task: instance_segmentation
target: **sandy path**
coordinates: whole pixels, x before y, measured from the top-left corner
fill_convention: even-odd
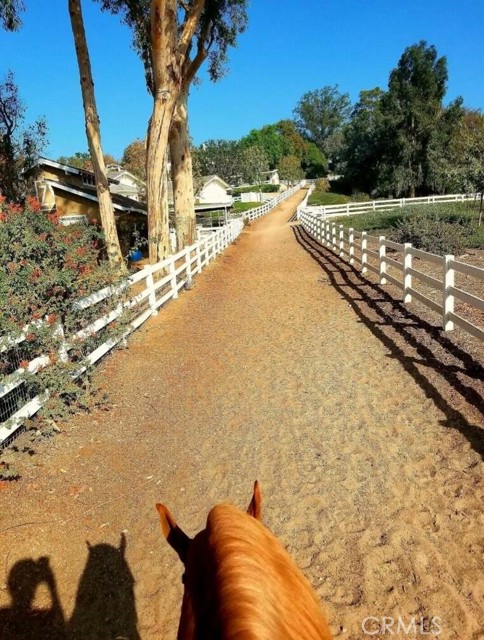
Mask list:
[[[321,597],[335,635],[354,640],[366,637],[360,626],[366,616],[391,616],[405,620],[439,617],[445,640],[484,639],[484,566],[482,438],[479,392],[482,365],[445,342],[434,351],[427,327],[390,303],[375,285],[362,286],[358,277],[288,223],[300,194],[254,224],[196,280],[196,284],[133,337],[128,348],[107,359],[100,373],[114,403],[112,410],[74,418],[53,442],[37,446],[37,455],[18,454],[24,478],[0,490],[0,607],[9,607],[8,576],[14,564],[24,587],[41,580],[33,566],[19,561],[48,555],[60,602],[58,616],[32,617],[26,626],[51,625],[49,636],[35,631],[5,638],[61,638],[62,619],[71,619],[67,637],[82,640],[175,638],[181,597],[181,565],[161,538],[154,502],[165,501],[188,533],[198,532],[211,505],[227,499],[245,507],[255,478],[262,482],[264,522],[283,540]],[[35,603],[46,606],[49,598],[44,583]],[[395,316],[401,328],[391,329],[386,314]],[[118,551],[123,531],[126,538],[126,553]],[[8,612],[0,613],[0,631]]]

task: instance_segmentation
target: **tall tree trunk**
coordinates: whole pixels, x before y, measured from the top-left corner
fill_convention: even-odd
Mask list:
[[[172,174],[175,214],[175,220],[177,243],[177,250],[179,251],[188,245],[193,244],[196,240],[196,227],[195,204],[192,167],[192,158],[188,126],[187,93],[183,93],[179,98],[170,130],[170,151],[172,167]]]
[[[166,182],[164,178],[167,172],[166,159],[166,152],[168,145],[170,125],[176,102],[172,97],[155,97],[153,112],[148,128],[147,161],[146,169],[147,183],[148,230],[149,240],[149,255],[150,263],[154,264],[166,258],[170,252],[169,223]]]
[[[85,117],[86,134],[94,171],[101,221],[104,232],[109,261],[121,269],[124,264],[115,222],[114,212],[104,160],[101,143],[100,122],[96,106],[90,60],[84,26],[80,0],[68,0],[68,5],[77,57]]]

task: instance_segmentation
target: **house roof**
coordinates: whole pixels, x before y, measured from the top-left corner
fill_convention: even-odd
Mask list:
[[[110,193],[112,200],[114,209],[118,211],[127,212],[140,213],[146,215],[147,211],[146,206],[142,203],[122,195]],[[91,189],[78,186],[72,186],[53,180],[46,180],[45,182],[50,185],[53,189],[67,192],[98,203],[97,193]]]
[[[127,176],[141,185],[145,185],[145,182],[137,176],[131,172],[118,165],[115,166],[107,167],[107,173],[110,178],[116,180],[121,181],[124,176]]]
[[[230,188],[230,186],[221,178],[218,175],[214,174],[212,175],[206,176],[202,176],[201,181],[202,179],[202,184],[201,189],[205,186],[210,182],[214,180],[216,180],[222,184],[226,189]]]
[[[63,164],[43,157],[39,157],[37,163],[38,166],[45,166],[63,170],[66,174],[83,176],[88,175],[94,176],[94,172],[69,165]],[[108,175],[108,180],[116,184],[118,183],[118,180],[109,176]]]

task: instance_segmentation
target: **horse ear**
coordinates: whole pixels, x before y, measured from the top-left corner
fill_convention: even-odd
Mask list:
[[[166,506],[162,504],[155,504],[160,517],[162,532],[170,546],[175,550],[183,563],[187,562],[186,561],[190,539],[176,523],[172,515]]]
[[[261,519],[261,493],[258,481],[256,479],[254,486],[252,498],[248,508],[247,513],[252,516],[256,519],[260,521]]]

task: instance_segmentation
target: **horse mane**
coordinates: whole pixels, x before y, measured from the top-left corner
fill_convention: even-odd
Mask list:
[[[274,535],[257,520],[229,504],[221,504],[214,507],[208,515],[206,528],[208,551],[214,563],[218,613],[223,638],[230,640],[243,639],[272,640],[276,638],[314,640],[332,640],[318,600],[311,587],[290,556]]]

